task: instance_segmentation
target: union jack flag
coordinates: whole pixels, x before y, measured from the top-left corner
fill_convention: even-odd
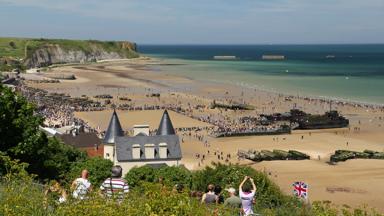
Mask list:
[[[308,185],[305,183],[300,181],[298,182],[294,182],[292,186],[295,188],[293,190],[294,196],[296,196],[300,198],[307,199],[308,193]]]

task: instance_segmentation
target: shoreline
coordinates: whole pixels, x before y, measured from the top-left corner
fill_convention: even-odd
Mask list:
[[[274,90],[264,87],[259,86],[261,85],[255,84],[245,83],[241,81],[217,80],[201,80],[191,76],[184,74],[179,74],[171,73],[171,75],[182,77],[197,81],[212,82],[222,84],[227,84],[234,85],[254,90],[263,91],[267,93],[272,93],[282,95],[288,97],[295,97],[299,96],[301,98],[305,98],[319,100],[326,100],[330,101],[337,103],[347,103],[351,105],[369,106],[373,106],[376,108],[384,108],[384,103],[376,102],[371,102],[359,100],[351,99],[340,97],[324,96],[320,95],[308,94],[295,95],[291,93],[284,93],[283,90]],[[171,60],[188,61],[190,60],[177,58],[157,57],[145,56],[145,57],[155,61],[164,62]],[[186,63],[157,63],[148,65],[150,66],[170,66],[189,65],[193,65]],[[211,61],[209,60],[197,60],[200,61]],[[165,72],[160,69],[159,72]]]

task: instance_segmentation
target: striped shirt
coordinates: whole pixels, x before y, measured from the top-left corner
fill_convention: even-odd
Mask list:
[[[101,191],[103,191],[105,195],[109,198],[117,198],[120,202],[129,191],[129,187],[127,183],[124,179],[118,178],[109,178],[105,180],[100,187]]]

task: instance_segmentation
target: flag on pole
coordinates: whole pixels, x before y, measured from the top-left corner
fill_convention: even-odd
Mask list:
[[[305,183],[300,181],[298,182],[294,182],[292,186],[294,187],[293,192],[295,197],[296,196],[300,198],[307,199],[308,195],[308,185]]]

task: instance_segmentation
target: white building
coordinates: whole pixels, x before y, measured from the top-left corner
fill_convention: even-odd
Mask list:
[[[179,138],[176,134],[169,116],[168,112],[164,111],[157,133],[153,136],[149,135],[149,125],[134,125],[134,136],[125,136],[116,112],[114,110],[104,140],[104,158],[109,159],[114,162],[115,165],[120,165],[123,169],[123,175],[129,171],[132,167],[145,165],[158,166],[166,165],[171,166],[178,166],[182,157]]]

